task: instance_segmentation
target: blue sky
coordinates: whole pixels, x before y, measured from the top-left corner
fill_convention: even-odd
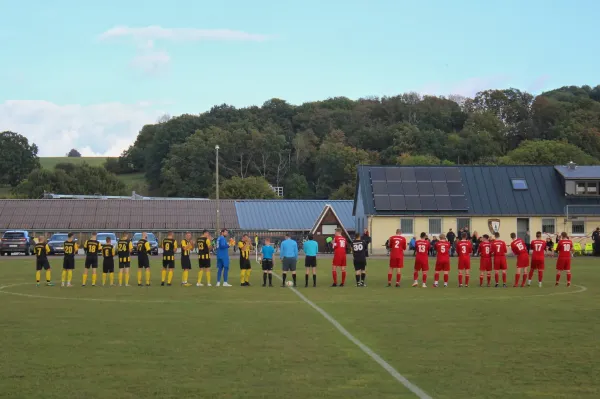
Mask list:
[[[594,16],[600,15],[600,2],[591,0],[453,1],[350,0],[258,1],[121,0],[87,1],[0,0],[3,18],[0,27],[0,130],[17,130],[38,144],[41,155],[63,155],[72,145],[90,155],[117,154],[131,143],[144,123],[153,123],[161,114],[201,113],[216,104],[227,103],[237,106],[258,105],[275,96],[296,104],[336,96],[357,97],[391,95],[409,91],[431,94],[453,94],[472,95],[480,89],[514,87],[536,93],[564,85],[599,84],[600,47]]]

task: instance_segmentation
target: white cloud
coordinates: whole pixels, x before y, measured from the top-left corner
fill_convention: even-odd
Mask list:
[[[444,83],[436,82],[432,82],[420,88],[417,92],[427,95],[458,95],[468,97],[473,97],[480,91],[491,89],[503,88],[508,84],[510,77],[505,75],[492,75],[494,76],[474,77],[455,82]]]
[[[141,69],[149,73],[154,73],[158,72],[168,65],[171,59],[168,53],[164,51],[143,51],[138,54],[131,60],[130,65],[135,68]]]
[[[76,148],[85,156],[117,156],[136,140],[137,134],[144,124],[154,123],[164,112],[151,107],[151,103],[143,102],[136,104],[108,103],[85,106],[79,105],[58,105],[47,101],[27,100],[10,100],[0,104],[0,131],[10,130],[21,134],[27,137],[29,141],[37,144],[40,156],[63,156],[72,148]]]

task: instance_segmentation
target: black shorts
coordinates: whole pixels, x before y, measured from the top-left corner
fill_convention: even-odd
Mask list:
[[[63,259],[63,269],[68,270],[74,270],[75,263],[75,259],[74,258],[70,258],[66,257],[64,258]]]
[[[305,259],[305,267],[317,267],[317,260],[316,256],[306,256]]]
[[[150,267],[150,263],[148,258],[147,255],[144,257],[142,257],[138,256],[138,268],[148,268]]]
[[[114,269],[115,269],[114,265],[114,261],[105,262],[107,261],[103,262],[103,273],[114,273]]]
[[[42,260],[36,260],[36,271],[39,271],[43,269],[45,270],[49,270],[50,269],[50,265],[48,260],[46,259]]]
[[[90,267],[95,269],[98,268],[98,258],[96,257],[86,257],[85,262],[85,268],[87,269],[91,268]]]
[[[211,266],[211,259],[209,258],[205,259],[199,259],[199,268],[210,268]]]
[[[163,268],[168,268],[172,269],[175,268],[175,261],[173,260],[163,260]]]
[[[130,262],[123,262],[119,261],[119,269],[128,268],[130,268]]]
[[[366,269],[366,264],[367,266],[366,260],[358,260],[360,261],[354,260],[354,267],[355,271],[364,270]]]
[[[262,262],[262,270],[265,271],[272,271],[273,269],[273,260],[271,259],[263,259]]]
[[[242,270],[246,270],[251,269],[251,263],[250,259],[240,259],[240,269]]]
[[[190,257],[182,257],[181,259],[181,263],[182,269],[187,270],[191,269],[191,262],[189,258]]]

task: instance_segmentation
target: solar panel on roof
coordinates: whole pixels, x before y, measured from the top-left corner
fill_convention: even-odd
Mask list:
[[[431,175],[429,169],[430,168],[423,168],[419,167],[421,168],[415,168],[415,172],[416,180],[419,181],[431,181]]]
[[[402,210],[406,210],[406,204],[405,197],[402,195],[390,195],[389,197],[391,210],[398,210],[398,211]]]
[[[463,194],[463,196],[451,196],[450,198],[453,211],[454,210],[468,210],[468,203],[466,198]]]
[[[390,204],[389,197],[386,193],[385,195],[374,195],[374,199],[375,207],[377,211],[383,211],[390,210]]]
[[[370,172],[372,182],[373,181],[386,181],[385,170],[386,169],[380,168],[372,168]]]
[[[459,169],[457,168],[446,168],[445,171],[446,177],[446,181],[450,182],[451,181],[456,181],[461,182],[462,180]]]
[[[416,181],[415,173],[414,168],[410,168],[406,167],[408,168],[399,168],[399,170],[401,174],[401,180],[404,181]]]
[[[447,183],[449,194],[452,195],[463,195],[465,194],[464,189],[462,183],[458,182],[449,182]]]
[[[401,182],[389,182],[388,180],[387,188],[387,192],[390,194],[396,195],[400,195],[404,194],[403,188]]]
[[[445,210],[453,210],[451,202],[450,196],[444,195],[436,195],[435,197],[438,210],[442,211]]]
[[[437,207],[435,198],[432,194],[431,196],[420,196],[421,205],[421,209],[424,210],[430,211],[431,210],[437,210]]]
[[[445,172],[443,168],[430,168],[431,178],[431,180],[435,182],[436,181],[444,182],[446,181],[446,177]]]
[[[418,187],[418,191],[419,195],[433,195],[434,193],[433,187],[433,183],[429,182],[419,182],[417,183]]]
[[[434,194],[437,195],[448,195],[449,191],[448,186],[446,182],[433,182],[433,186]]]
[[[417,196],[405,196],[406,208],[406,210],[416,211],[417,210],[421,210],[421,202],[419,197]]]
[[[405,182],[403,183],[402,184],[402,189],[405,195],[418,195],[417,183],[415,182]]]
[[[386,194],[388,189],[387,188],[387,183],[383,181],[376,181],[372,183],[373,194]]]
[[[402,175],[400,169],[394,167],[390,167],[385,169],[386,177],[387,181],[401,181],[402,179]]]

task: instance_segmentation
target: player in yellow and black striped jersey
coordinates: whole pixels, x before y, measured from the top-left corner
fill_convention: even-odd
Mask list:
[[[46,286],[53,286],[51,279],[51,268],[48,259],[48,255],[50,252],[50,248],[47,244],[45,237],[40,236],[37,243],[34,248],[34,252],[36,257],[36,284],[39,288],[40,284],[41,274],[41,270],[44,269],[46,273]]]
[[[202,281],[203,274],[206,273],[206,280],[207,286],[211,287],[211,272],[210,270],[211,266],[210,253],[212,245],[212,240],[208,231],[204,230],[201,237],[198,238],[196,243],[198,254],[199,264],[199,268],[197,286],[203,286]]]
[[[188,287],[192,285],[188,283],[189,271],[191,268],[190,252],[194,249],[194,245],[192,241],[192,236],[190,232],[186,232],[185,238],[181,240],[181,255],[182,277],[182,286]]]
[[[121,237],[117,243],[117,253],[119,261],[119,274],[118,278],[119,282],[119,286],[123,286],[123,278],[125,281],[125,286],[128,287],[129,285],[130,271],[131,253],[133,252],[133,245],[127,233],[124,233]]]
[[[147,233],[142,231],[142,238],[136,243],[138,258],[138,269],[137,276],[138,286],[142,286],[142,272],[145,268],[146,286],[150,286],[151,273],[150,270],[150,264],[148,256],[151,250],[151,246],[147,239]]]
[[[109,236],[106,239],[106,244],[102,248],[103,263],[102,286],[106,285],[107,274],[109,279],[110,286],[114,286],[114,257],[116,253],[115,247],[112,245],[112,240]]]
[[[92,286],[96,285],[97,274],[98,260],[98,255],[101,251],[102,248],[100,243],[97,239],[97,234],[92,232],[90,239],[85,242],[83,248],[86,254],[85,267],[82,282],[82,286],[85,287],[86,285],[88,274],[88,269],[92,267]]]
[[[68,233],[67,237],[67,241],[63,242],[64,251],[63,266],[61,282],[61,287],[72,287],[71,280],[72,282],[72,276],[75,265],[75,254],[77,254],[79,247],[75,241],[73,233]]]
[[[161,277],[161,286],[165,286],[165,279],[167,279],[167,285],[171,287],[173,276],[173,270],[175,266],[175,253],[177,249],[177,242],[174,238],[173,232],[168,232],[167,238],[162,240],[161,247],[163,251],[163,267]]]
[[[241,286],[250,286],[249,279],[250,279],[251,267],[250,254],[252,246],[249,236],[247,234],[243,234],[241,242],[238,242],[238,247],[240,254],[240,276]]]

